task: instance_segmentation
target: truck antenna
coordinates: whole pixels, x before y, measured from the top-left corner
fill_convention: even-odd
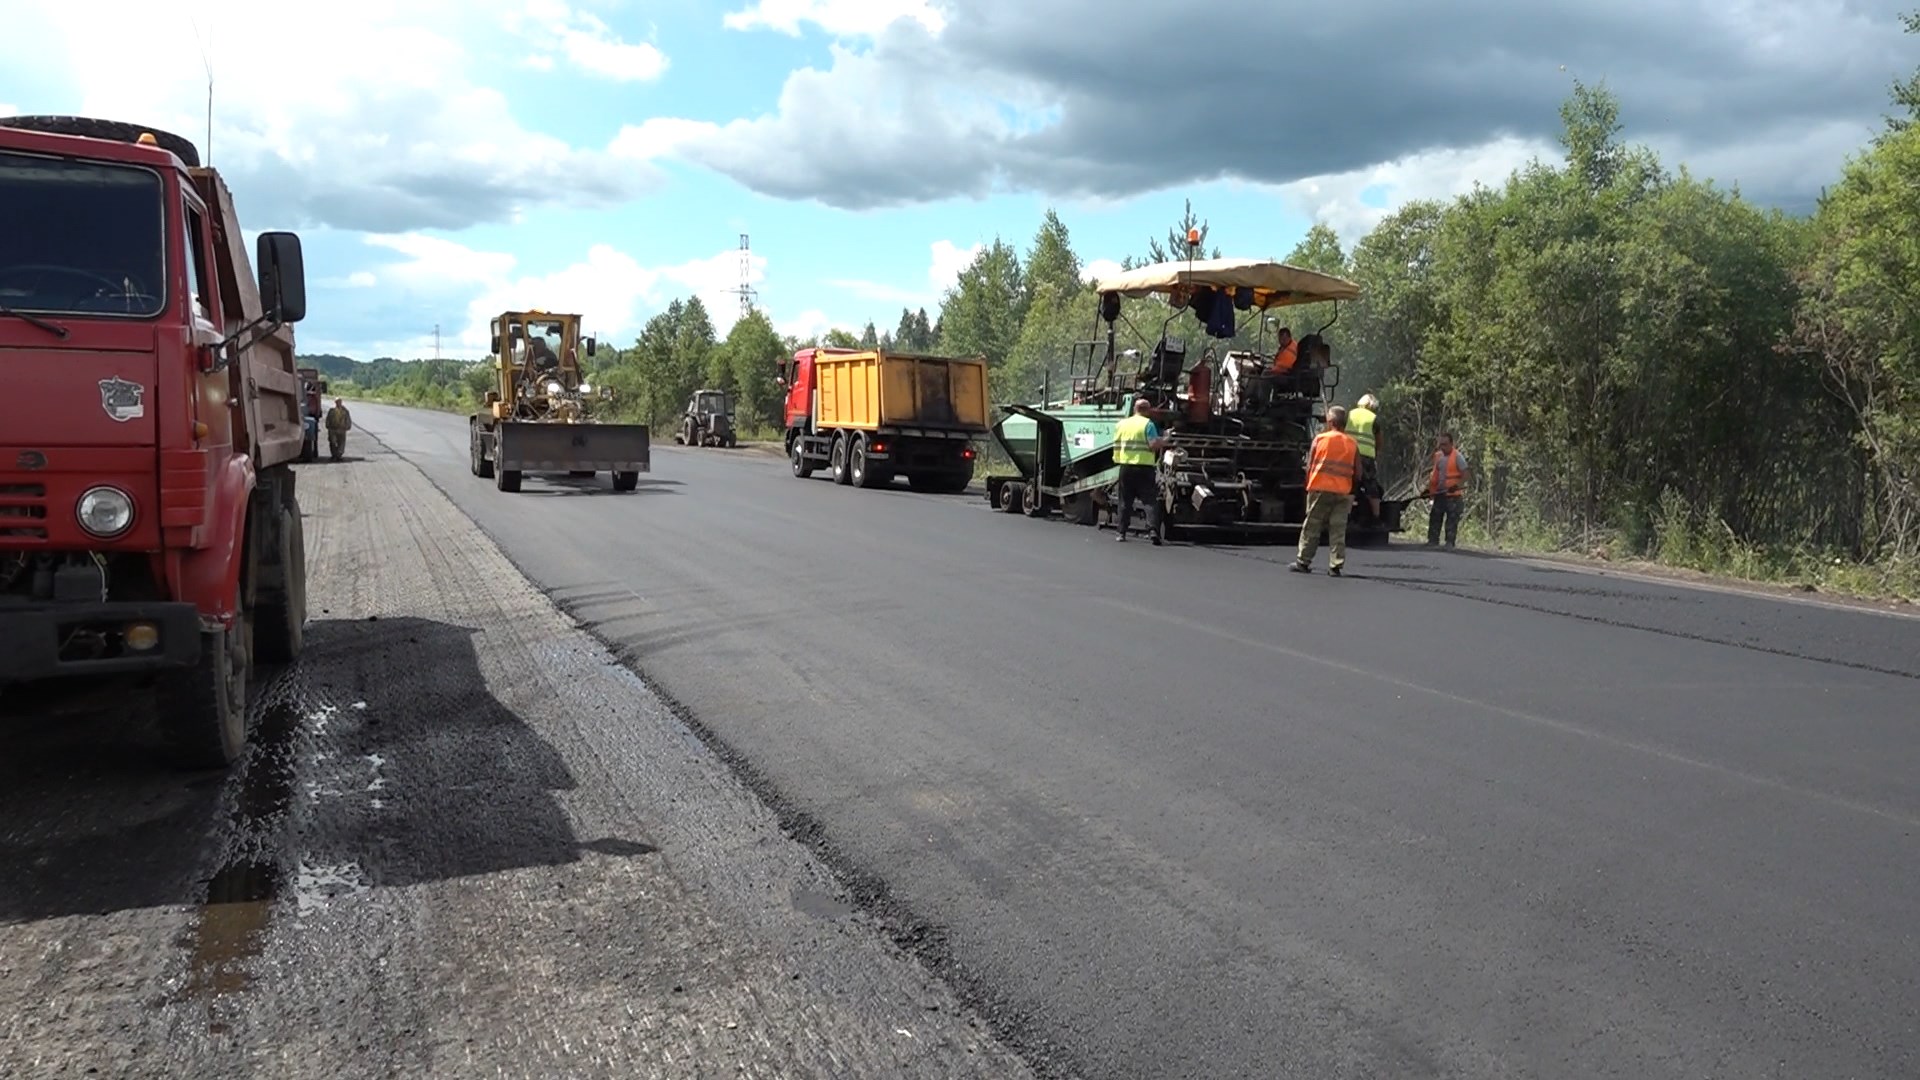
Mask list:
[[[205,38],[201,37],[196,18],[190,12],[189,17],[202,58],[207,80],[206,137],[205,164],[210,168],[213,162],[212,155],[214,80],[211,59],[211,28]]]

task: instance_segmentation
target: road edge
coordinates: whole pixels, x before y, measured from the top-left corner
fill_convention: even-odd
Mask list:
[[[965,971],[947,946],[945,928],[919,914],[910,904],[896,896],[882,876],[863,867],[830,839],[823,824],[805,811],[742,752],[701,721],[694,711],[638,666],[612,641],[579,617],[570,605],[540,584],[498,539],[458,506],[451,492],[407,455],[362,427],[355,431],[401,461],[461,514],[519,575],[527,587],[545,599],[577,631],[600,648],[606,659],[628,673],[724,766],[729,776],[773,816],[782,834],[808,852],[846,892],[852,904],[902,957],[911,960],[983,1021],[987,1034],[1008,1050],[1039,1080],[1066,1080],[1087,1075],[1069,1050],[1041,1035],[1027,1020],[1027,1012]]]

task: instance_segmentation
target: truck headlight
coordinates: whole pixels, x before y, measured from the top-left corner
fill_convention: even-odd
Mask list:
[[[133,521],[134,509],[131,497],[119,489],[107,486],[99,486],[87,490],[77,503],[76,516],[82,528],[96,537],[111,538],[122,534],[129,529]]]
[[[562,385],[556,381],[549,381],[546,385],[546,389],[549,395],[557,395],[561,393],[563,389]]]
[[[579,386],[579,392],[582,394],[592,394],[592,387],[590,383],[583,381]]]

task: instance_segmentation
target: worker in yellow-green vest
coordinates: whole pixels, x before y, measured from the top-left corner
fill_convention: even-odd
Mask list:
[[[1152,406],[1145,398],[1135,397],[1133,414],[1116,425],[1113,458],[1119,469],[1119,510],[1114,519],[1117,530],[1116,541],[1126,541],[1136,499],[1143,500],[1147,505],[1150,540],[1156,546],[1161,545],[1161,508],[1156,478],[1155,454],[1165,449],[1170,441],[1170,436],[1163,435],[1151,416]]]
[[[1367,496],[1375,520],[1381,518],[1381,491],[1377,476],[1375,427],[1377,419],[1378,400],[1371,392],[1361,396],[1355,408],[1348,413],[1346,433],[1357,442],[1360,465],[1360,480],[1359,491]]]

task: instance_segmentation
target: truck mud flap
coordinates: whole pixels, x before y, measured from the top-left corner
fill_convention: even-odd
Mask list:
[[[559,472],[581,470],[621,472],[650,472],[650,433],[647,425],[585,424],[549,424],[505,422],[497,428],[495,453],[496,469],[523,472]]]

